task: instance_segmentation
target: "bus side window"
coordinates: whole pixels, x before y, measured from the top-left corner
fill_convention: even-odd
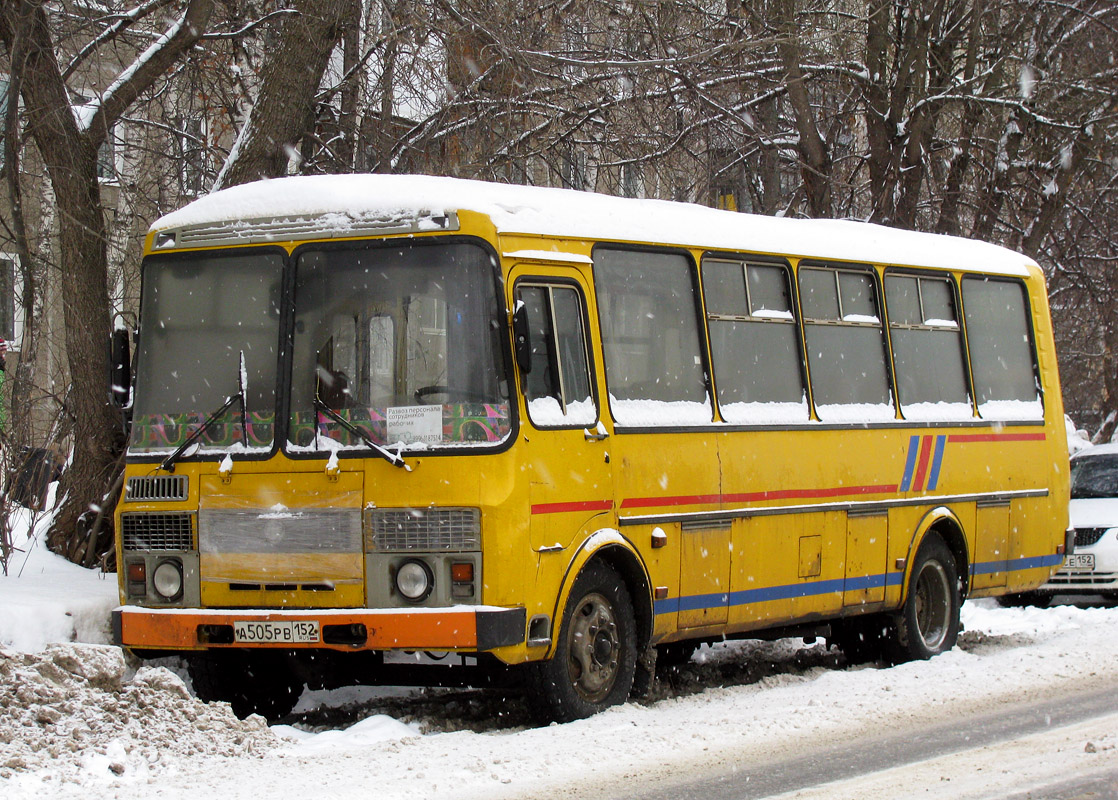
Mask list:
[[[523,386],[531,422],[538,427],[592,425],[597,419],[597,412],[591,389],[589,366],[584,329],[584,316],[581,298],[573,288],[549,285],[522,285],[517,288],[517,298],[526,307],[531,346],[531,368],[523,377]]]
[[[898,393],[902,412],[907,419],[969,418],[973,415],[963,359],[962,334],[950,279],[887,273],[884,283]]]
[[[690,259],[678,253],[626,250],[597,247],[594,256],[594,276],[611,412],[618,425],[657,427],[710,424],[714,415],[701,354],[700,322]]]
[[[724,421],[735,424],[767,424],[785,422],[808,422],[809,416],[802,371],[798,330],[796,326],[787,269],[783,266],[714,259],[704,259],[702,277],[710,336],[716,393]]]
[[[1023,285],[1015,281],[967,277],[963,281],[963,306],[976,396],[981,417],[997,419],[1035,419],[1043,415],[1030,331],[1029,312]]]
[[[819,419],[825,422],[885,421],[895,418],[891,388],[885,362],[884,336],[872,272],[862,270],[800,267],[799,282],[812,393]]]

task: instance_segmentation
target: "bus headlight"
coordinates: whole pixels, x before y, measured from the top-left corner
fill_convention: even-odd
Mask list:
[[[165,600],[175,600],[181,595],[183,587],[183,577],[181,564],[176,560],[168,559],[159,563],[152,574],[152,585],[156,592]]]
[[[433,576],[429,567],[420,560],[407,560],[397,568],[395,580],[397,589],[407,600],[418,602],[429,596],[433,588]]]

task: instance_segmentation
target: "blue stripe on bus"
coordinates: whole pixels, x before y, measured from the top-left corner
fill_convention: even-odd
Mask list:
[[[1016,571],[1062,565],[1065,556],[1059,555],[1048,555],[1021,558],[1009,560],[980,562],[971,565],[970,572],[973,575],[989,574],[1001,572]]]
[[[935,449],[930,472],[927,483],[926,491],[934,491],[937,487],[947,435],[937,435],[936,440]]]
[[[658,615],[711,608],[733,607],[756,603],[902,585],[904,575],[901,571],[846,579],[832,579],[738,591],[729,593],[717,593],[670,598],[654,602],[654,613]],[[972,565],[970,571],[972,575],[1014,571],[1056,566],[1063,563],[1063,555],[1047,555],[1021,558],[1004,561],[981,562]]]
[[[900,585],[903,580],[903,573],[895,572],[848,579],[835,579],[739,591],[728,594],[720,593],[687,596],[656,601],[654,605],[656,614],[673,613],[680,611],[691,611],[709,608],[733,607],[753,603],[796,598]]]
[[[910,439],[906,464],[899,491],[904,492],[909,490],[918,455],[920,439],[920,435],[912,435]]]
[[[685,596],[677,599],[677,610],[682,611],[689,611],[722,607],[727,604],[728,596],[726,593],[715,593],[711,594]]]

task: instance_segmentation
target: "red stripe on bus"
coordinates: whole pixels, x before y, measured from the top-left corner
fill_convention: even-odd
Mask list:
[[[728,503],[732,503],[784,499],[815,499],[840,497],[852,495],[897,493],[898,488],[896,484],[885,485],[846,486],[817,489],[799,489],[773,490],[749,493],[723,495],[723,500]]]
[[[627,498],[622,501],[621,508],[637,508],[677,506],[719,503],[722,499],[721,495],[714,494],[708,495],[640,498]]]
[[[609,511],[612,507],[612,500],[596,500],[594,501],[581,501],[554,503],[535,504],[531,506],[531,514],[535,515],[540,514],[562,513],[580,511]]]
[[[716,495],[683,496],[659,498],[627,498],[620,503],[622,509],[708,504],[717,502],[728,503],[736,503],[786,499],[816,499],[868,494],[889,494],[898,492],[898,485],[885,485],[848,486],[819,489],[792,489]]]
[[[922,491],[934,440],[934,436],[923,436],[921,446],[920,455],[916,472],[913,480],[912,487],[913,491]]]
[[[1006,433],[996,434],[956,434],[948,436],[948,443],[994,442],[1015,441],[1046,441],[1046,433]]]

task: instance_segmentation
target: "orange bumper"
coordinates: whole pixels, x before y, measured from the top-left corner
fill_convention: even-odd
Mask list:
[[[122,606],[112,612],[113,636],[116,644],[133,649],[177,651],[232,647],[299,649],[310,648],[348,651],[363,650],[445,650],[481,652],[524,642],[526,613],[524,608],[498,608],[486,606],[458,606],[434,609],[310,609],[297,611],[237,610],[162,609]],[[320,633],[318,641],[310,642],[279,641],[250,643],[236,640],[233,627],[239,622],[316,622]]]

